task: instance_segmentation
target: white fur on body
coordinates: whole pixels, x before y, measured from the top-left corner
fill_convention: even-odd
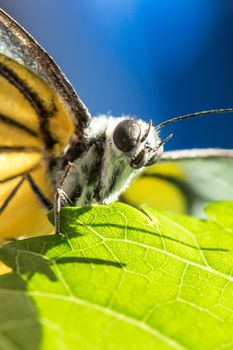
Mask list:
[[[119,196],[129,185],[135,176],[136,176],[144,169],[134,169],[129,165],[131,160],[147,145],[154,151],[160,142],[159,137],[152,126],[148,137],[144,142],[140,143],[130,152],[126,154],[118,149],[113,142],[113,133],[116,126],[119,122],[130,117],[126,116],[118,118],[110,116],[101,115],[92,119],[89,127],[87,131],[87,140],[96,140],[96,143],[91,146],[74,162],[72,169],[64,185],[64,190],[69,197],[72,196],[74,189],[78,187],[81,191],[80,195],[75,200],[74,205],[87,205],[97,203],[106,204],[117,200]],[[103,143],[103,156],[94,176],[91,179],[90,175],[98,160],[98,147],[96,148],[97,143]],[[141,120],[137,120],[140,126],[142,135],[145,133],[149,125]],[[96,191],[99,187],[98,200],[94,198]],[[155,154],[150,151],[150,157]],[[161,148],[158,153],[162,152]]]

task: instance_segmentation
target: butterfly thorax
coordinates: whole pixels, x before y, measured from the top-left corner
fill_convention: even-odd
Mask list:
[[[136,154],[139,158],[139,162],[142,162],[142,156],[140,156],[147,148],[148,159],[155,155],[153,152],[160,140],[157,134],[152,130],[147,134],[151,134],[141,143],[138,142],[132,151],[127,152],[118,149],[114,141],[116,126],[128,119],[125,117],[117,118],[102,116],[97,118],[93,118],[87,132],[83,145],[79,145],[78,148],[82,147],[86,149],[80,154],[78,158],[74,160],[72,168],[65,182],[64,190],[73,205],[87,205],[97,203],[108,203],[116,200],[119,196],[128,186],[134,177],[142,171],[143,167],[132,166],[132,160],[136,159]],[[140,121],[140,134],[143,135],[148,129],[148,124],[144,122]],[[65,202],[65,205],[70,203]],[[125,147],[122,140],[123,147]]]

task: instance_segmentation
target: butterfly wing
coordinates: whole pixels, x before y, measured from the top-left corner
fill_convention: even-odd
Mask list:
[[[187,212],[189,208],[189,201],[190,203],[189,193],[186,185],[186,175],[182,168],[178,164],[170,162],[166,162],[162,163],[159,163],[150,167],[146,168],[140,176],[136,178],[126,191],[121,195],[121,200],[136,207],[140,207],[140,205],[145,204],[154,207],[182,214]]]
[[[233,193],[233,185],[232,181],[233,173],[233,164],[232,151],[224,150],[203,149],[199,150],[191,150],[168,152],[164,154],[164,161],[147,168],[143,172],[130,186],[122,196],[122,200],[137,207],[144,204],[181,214],[191,213],[192,215],[203,216],[203,208],[206,202],[221,200],[228,200],[232,199]]]
[[[56,160],[72,142],[80,139],[83,135],[83,131],[89,120],[89,114],[69,83],[49,55],[13,20],[0,9],[0,237],[11,237],[28,234],[42,234],[51,232],[52,228],[48,221],[45,213],[52,206],[53,198],[52,182],[49,164],[51,160]]]
[[[72,118],[76,128],[76,132],[79,136],[82,131],[89,123],[90,119],[90,115],[86,107],[80,99],[67,79],[53,60],[43,48],[15,21],[2,10],[0,10],[0,52],[6,56],[21,64],[29,69],[48,83],[57,94]]]

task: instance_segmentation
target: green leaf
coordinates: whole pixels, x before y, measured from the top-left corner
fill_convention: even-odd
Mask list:
[[[53,236],[33,238],[11,243],[1,248],[0,257],[5,263],[13,268],[14,272],[0,277],[0,349],[8,350],[23,349],[95,350],[110,349],[145,350],[164,349],[233,349],[233,239],[232,230],[233,202],[211,204],[207,209],[209,220],[200,220],[195,218],[168,214],[148,207],[144,208],[146,214],[123,204],[79,208],[63,208],[62,213],[62,228],[65,238]]]

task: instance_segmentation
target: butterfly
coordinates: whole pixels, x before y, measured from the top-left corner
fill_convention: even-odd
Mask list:
[[[182,152],[163,153],[163,146],[172,137],[172,133],[162,140],[159,135],[159,131],[164,126],[179,120],[209,114],[233,111],[232,108],[199,112],[171,119],[156,126],[130,116],[115,117],[103,115],[92,118],[88,110],[54,61],[44,50],[23,28],[4,12],[0,9],[0,237],[14,237],[18,236],[51,233],[54,229],[47,219],[46,214],[55,204],[55,220],[56,232],[60,233],[59,220],[60,205],[85,205],[102,203],[107,204],[118,199],[119,195],[127,188],[135,176],[139,175],[145,167],[156,163],[159,159],[182,158]],[[209,156],[224,155],[232,157],[231,151],[223,150],[209,150]],[[197,150],[198,156],[205,157],[206,151]]]

